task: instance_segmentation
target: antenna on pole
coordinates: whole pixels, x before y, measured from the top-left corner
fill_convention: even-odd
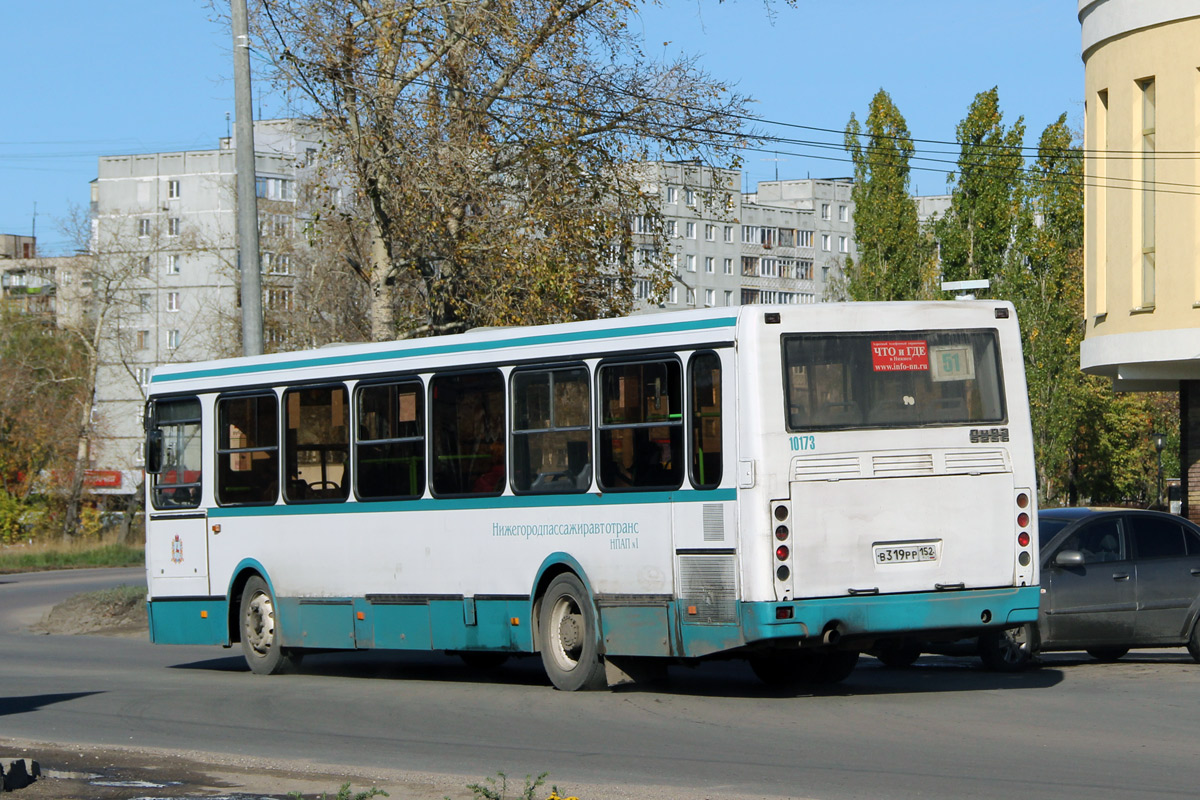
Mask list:
[[[762,161],[775,162],[774,171],[775,181],[779,181],[778,162],[789,160],[786,158],[780,158],[777,150],[774,158],[763,158]]]

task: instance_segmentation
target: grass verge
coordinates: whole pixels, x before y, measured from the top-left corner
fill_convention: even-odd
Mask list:
[[[125,544],[114,541],[93,541],[85,543],[36,543],[29,545],[7,546],[0,550],[0,574],[6,574],[76,568],[127,567],[144,565],[144,546]]]

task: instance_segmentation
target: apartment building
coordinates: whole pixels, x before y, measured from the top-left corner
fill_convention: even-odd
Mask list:
[[[16,234],[0,234],[0,260],[17,259],[31,259],[36,257],[36,237]]]
[[[645,251],[638,255],[638,264],[647,266],[654,255],[653,234],[662,235],[673,283],[664,296],[654,296],[650,279],[639,279],[635,286],[636,314],[693,307],[728,306],[750,303],[810,303],[822,301],[843,271],[846,258],[854,256],[853,207],[848,179],[759,182],[757,193],[740,192],[740,171],[716,169],[694,162],[658,162],[641,166],[647,173],[644,184],[660,194],[661,222],[639,217],[632,223]],[[650,224],[661,224],[660,231],[650,231]]]
[[[140,467],[144,394],[154,367],[169,362],[192,361],[240,354],[240,302],[236,224],[235,141],[223,137],[215,149],[101,157],[92,189],[92,272],[90,306],[105,327],[96,395],[97,450],[91,454],[94,467],[117,470]],[[292,302],[291,249],[296,236],[296,186],[308,174],[319,148],[316,130],[294,119],[255,122],[256,175],[265,304],[289,308]]]

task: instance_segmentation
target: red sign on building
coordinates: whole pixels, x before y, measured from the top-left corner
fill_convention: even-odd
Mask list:
[[[871,345],[874,371],[928,371],[929,367],[927,342],[922,340],[909,340],[905,341],[873,341]]]
[[[104,470],[90,469],[85,471],[84,484],[90,488],[120,488],[122,484],[122,472],[119,470]]]

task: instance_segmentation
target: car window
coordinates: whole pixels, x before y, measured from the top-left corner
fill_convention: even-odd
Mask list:
[[[1040,540],[1043,547],[1047,544],[1061,531],[1072,522],[1070,520],[1044,517],[1039,517],[1038,523]]]
[[[1135,552],[1138,559],[1147,559],[1181,557],[1186,554],[1186,546],[1183,536],[1183,527],[1173,520],[1155,516],[1134,515],[1130,517]]]
[[[1191,556],[1200,555],[1200,535],[1188,528],[1184,528],[1184,533],[1187,555]]]
[[[1069,550],[1077,550],[1083,554],[1085,564],[1118,561],[1126,559],[1126,551],[1124,538],[1118,518],[1114,517],[1095,521],[1083,526],[1067,537],[1058,551]]]

